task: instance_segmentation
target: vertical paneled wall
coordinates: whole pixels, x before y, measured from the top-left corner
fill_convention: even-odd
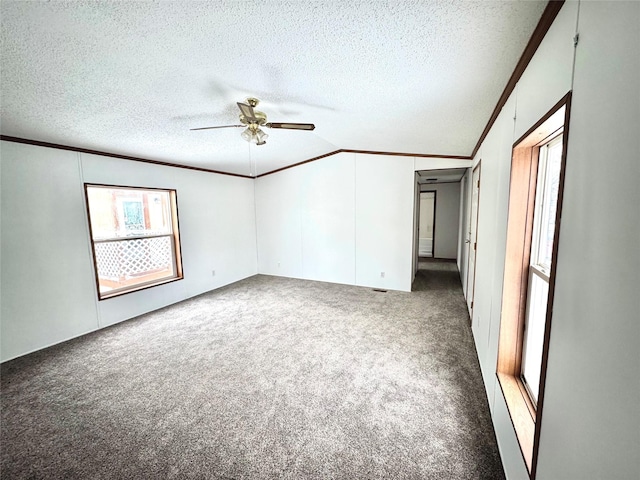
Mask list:
[[[412,274],[411,270],[414,178],[413,158],[342,153],[258,179],[256,183],[256,198],[259,269],[261,273],[332,282],[409,291]]]
[[[1,235],[2,265],[2,286],[0,302],[1,316],[1,360],[9,359],[88,332],[99,328],[95,287],[90,247],[88,239],[79,154],[72,152],[40,148],[1,141],[0,148],[2,227]]]
[[[8,142],[1,142],[2,232],[1,350],[2,360],[13,358],[173,303],[255,274],[257,270],[253,180],[212,174]],[[83,182],[132,186],[171,188],[177,190],[184,276],[183,280],[97,302],[83,188]]]
[[[345,153],[341,153],[273,174],[256,179],[256,199],[259,269],[260,273],[372,287],[407,291],[411,290],[414,235],[415,170],[468,167],[470,162],[465,160]],[[451,209],[453,224],[457,224],[459,213],[457,207]],[[455,239],[452,248],[455,253]]]
[[[636,288],[640,282],[639,225],[634,209],[640,202],[637,185],[640,175],[640,97],[640,58],[630,45],[639,45],[640,5],[636,2],[567,2],[563,7],[481,147],[474,162],[482,161],[475,302],[472,328],[504,466],[509,479],[529,479],[495,373],[502,294],[511,153],[512,144],[569,91],[573,89],[563,212],[557,270],[557,279],[540,444],[537,479],[578,478],[633,478],[637,473],[637,453],[640,448],[640,410],[636,407],[640,389],[636,368],[638,364],[637,342],[640,337]],[[577,30],[581,36],[576,48],[574,73],[574,36]]]
[[[356,154],[356,178],[355,187],[356,209],[356,230],[355,243],[356,285],[410,291],[412,276],[411,268],[412,264],[414,195],[413,190],[414,173],[412,157],[400,157]]]
[[[639,373],[640,305],[638,290],[640,283],[640,213],[640,80],[640,2],[581,2],[578,28],[580,39],[576,55],[563,210],[558,257],[554,310],[539,457],[539,479],[566,478],[637,478],[640,470],[640,377]]]
[[[353,187],[355,179],[355,161],[352,154],[340,154],[256,179],[256,202],[259,272],[265,274],[351,284],[355,283],[355,197]]]

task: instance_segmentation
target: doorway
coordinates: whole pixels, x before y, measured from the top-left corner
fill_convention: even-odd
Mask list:
[[[419,242],[418,247],[419,257],[424,257],[435,258],[435,232],[436,210],[436,191],[426,191],[420,193],[420,210],[419,225],[418,229],[419,233]]]
[[[467,279],[467,302],[471,320],[473,321],[473,312],[475,288],[476,259],[477,249],[477,231],[479,204],[480,186],[480,177],[481,167],[480,161],[473,171],[471,189],[472,193],[471,198],[471,207],[468,232],[468,235],[465,241],[467,245],[467,256],[468,260]]]
[[[413,224],[412,259],[412,282],[416,279],[424,262],[431,262],[435,260],[455,261],[458,271],[461,253],[466,251],[460,244],[461,238],[466,238],[466,221],[460,223],[460,182],[463,177],[470,174],[470,168],[449,168],[445,169],[420,170],[415,172]],[[461,278],[461,283],[465,286],[466,278]]]

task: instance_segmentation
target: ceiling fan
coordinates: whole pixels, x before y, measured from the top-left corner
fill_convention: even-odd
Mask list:
[[[304,130],[311,131],[315,129],[315,124],[293,123],[283,123],[267,122],[267,117],[265,113],[253,109],[258,105],[259,100],[252,97],[246,98],[246,103],[237,102],[240,112],[239,119],[242,124],[194,128],[189,130],[204,130],[209,129],[247,127],[240,136],[247,141],[259,145],[264,145],[268,136],[260,127],[262,126],[279,129]]]

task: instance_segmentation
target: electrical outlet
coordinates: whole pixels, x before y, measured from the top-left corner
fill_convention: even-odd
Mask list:
[[[212,270],[212,276],[216,277],[214,276],[216,276],[216,271],[214,270]]]
[[[279,269],[281,265],[279,261],[277,265],[278,267]]]
[[[381,279],[382,278],[385,278],[385,273],[383,270],[380,274]]]

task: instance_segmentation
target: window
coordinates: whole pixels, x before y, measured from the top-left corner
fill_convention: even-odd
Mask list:
[[[182,278],[182,272],[178,225],[176,191],[159,189],[94,185],[85,184],[98,294],[101,300]]]
[[[522,353],[521,378],[535,407],[538,398],[545,324],[551,267],[562,155],[562,135],[559,136],[539,148],[535,206],[533,217],[533,229],[528,282],[527,305],[525,317]]]
[[[544,386],[552,311],[563,182],[563,175],[571,94],[569,93],[513,146],[512,156],[506,252],[498,355],[497,376],[515,431],[523,457],[532,479],[535,475],[542,412],[544,401]]]

